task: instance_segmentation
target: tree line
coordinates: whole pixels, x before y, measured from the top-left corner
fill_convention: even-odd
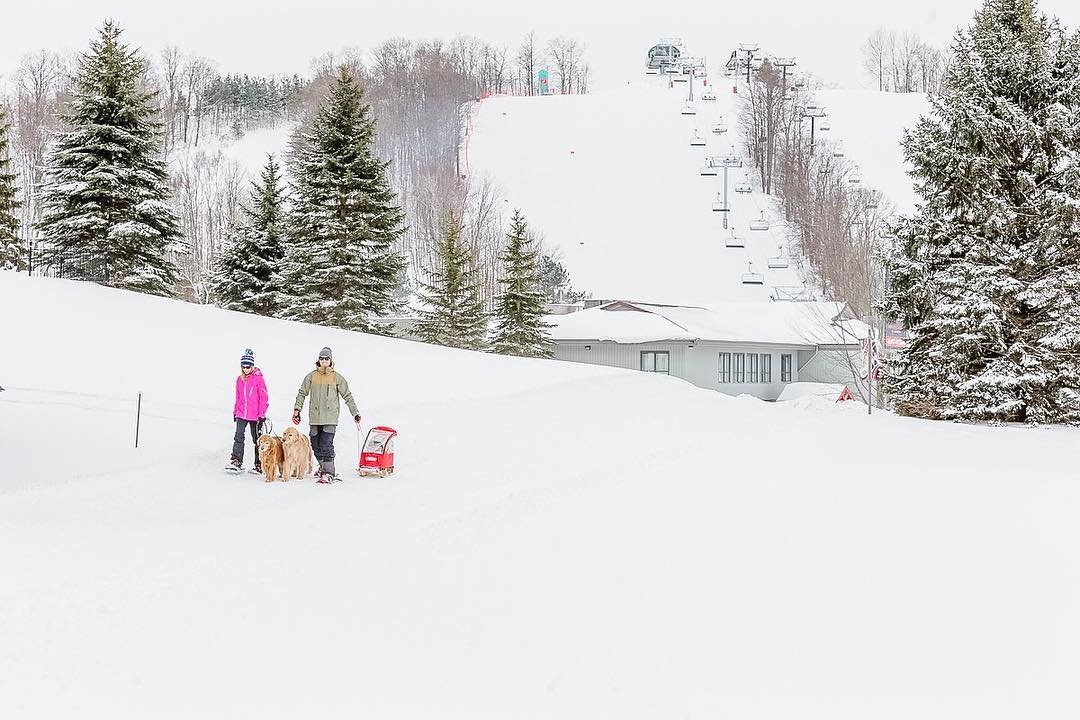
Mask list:
[[[540,68],[550,67],[556,91],[587,92],[589,71],[581,42],[562,36],[543,44],[531,32],[515,47],[495,46],[473,37],[460,36],[448,41],[389,40],[364,53],[354,50],[325,54],[313,60],[310,75],[274,77],[219,73],[213,61],[169,45],[153,61],[145,57],[138,84],[153,95],[171,187],[170,200],[179,218],[186,251],[176,258],[182,282],[178,295],[197,302],[209,302],[213,259],[221,252],[230,227],[240,220],[246,172],[209,138],[236,138],[251,130],[292,122],[295,140],[301,140],[341,65],[345,65],[363,87],[377,120],[375,152],[390,163],[387,174],[410,220],[397,244],[407,263],[406,279],[413,288],[436,258],[441,217],[452,208],[459,212],[465,236],[480,266],[484,306],[492,308],[498,288],[498,257],[505,240],[505,224],[498,189],[486,181],[472,185],[464,198],[456,164],[462,139],[460,129],[466,104],[491,93],[535,94],[538,90],[536,78]],[[25,268],[38,241],[46,149],[64,128],[63,111],[70,101],[73,72],[70,60],[45,50],[25,56],[13,76],[8,101],[10,156],[19,198],[17,212],[20,250],[11,250],[12,264]],[[559,296],[575,296],[568,283],[551,290]],[[545,256],[547,264],[558,264],[558,258]],[[280,159],[289,166],[293,152]]]
[[[235,309],[371,332],[387,332],[393,315],[410,301],[410,287],[400,243],[406,229],[405,214],[390,181],[390,162],[376,155],[377,122],[363,88],[348,66],[339,64],[322,100],[295,133],[285,173],[272,156],[248,202],[235,201],[242,219],[224,224],[227,235],[218,253],[197,258],[206,271],[204,298]],[[145,82],[147,62],[120,40],[120,28],[107,22],[71,74],[59,130],[45,154],[37,230],[42,234],[40,263],[67,268],[65,275],[147,293],[171,295],[184,285],[183,260],[201,252],[182,232],[180,215],[170,201],[169,176],[161,151],[166,129],[153,92]],[[485,304],[495,305],[497,321],[490,345],[499,352],[514,346],[519,354],[547,355],[546,342],[521,345],[522,329],[512,318],[531,323],[532,337],[542,333],[543,281],[535,242],[519,215],[493,261],[495,282],[505,289]],[[462,213],[438,211],[435,261],[425,264],[421,298],[422,336],[432,341],[464,347],[486,347],[488,338],[461,340],[433,317],[449,303],[452,317],[462,317],[450,287],[442,279],[460,269],[470,295],[480,304],[468,311],[486,328],[489,315],[480,294],[478,257],[473,246],[462,244]],[[0,115],[0,229],[14,241],[17,225],[14,174],[8,171],[9,123]],[[22,248],[17,241],[0,244],[6,265],[18,267]]]
[[[802,265],[803,274],[826,297],[846,300],[859,315],[870,316],[882,298],[884,277],[882,226],[892,212],[887,199],[863,183],[855,166],[843,153],[842,145],[818,130],[817,118],[812,132],[810,116],[817,112],[812,91],[789,75],[786,79],[781,69],[767,58],[753,75],[741,102],[738,120],[744,152],[765,193],[776,196],[789,227],[788,241],[794,251],[792,261]]]
[[[922,40],[916,33],[908,32],[901,33],[883,28],[878,28],[868,36],[862,47],[862,66],[881,92],[908,93],[920,92],[934,94],[939,91],[946,69],[946,53]]]

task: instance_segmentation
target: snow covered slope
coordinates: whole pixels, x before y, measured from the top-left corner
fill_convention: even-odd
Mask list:
[[[899,94],[870,91],[827,90],[814,92],[818,103],[826,108],[831,126],[830,140],[842,140],[844,155],[858,165],[865,183],[882,192],[895,207],[898,213],[912,212],[916,199],[911,178],[907,174],[907,167],[900,145],[904,129],[912,127],[920,116],[931,112],[927,95],[920,93]]]
[[[786,241],[784,224],[752,173],[736,169],[729,174],[730,223],[745,241],[746,249],[726,248],[721,214],[710,210],[723,188],[723,177],[701,177],[704,157],[742,151],[737,122],[738,96],[732,93],[732,81],[714,77],[717,101],[703,101],[700,81],[694,91],[696,116],[680,114],[689,92],[686,83],[668,87],[668,78],[655,77],[629,82],[624,88],[582,96],[494,97],[481,101],[468,146],[468,171],[473,178],[491,177],[503,187],[509,206],[521,208],[529,220],[546,235],[546,242],[562,249],[575,286],[601,296],[675,303],[768,299],[772,287],[799,285],[803,281],[793,266],[785,270],[769,269],[766,263]],[[900,97],[878,93],[829,91],[817,97],[837,119],[831,137],[845,139],[851,159],[859,163],[868,184],[875,184],[903,208],[912,204],[911,184],[904,174],[898,142],[903,126],[912,122],[925,105],[923,96]],[[742,276],[750,265],[765,276],[763,286],[743,285]],[[691,148],[688,141],[695,128],[708,140],[706,148]],[[749,224],[763,213],[771,224],[769,231],[752,231]],[[754,191],[747,195],[734,193],[735,183],[750,179]],[[718,136],[710,131],[722,115],[729,132]]]
[[[971,427],[866,415],[855,405],[799,410],[701,390],[669,377],[558,362],[502,358],[271,320],[89,286],[0,273],[5,338],[0,356],[0,680],[0,716],[7,718],[297,718],[939,718],[1072,717],[1077,711],[1080,575],[1075,569],[1080,491],[1074,477],[1077,431]],[[270,384],[272,421],[285,428],[295,390],[322,345],[331,344],[369,425],[387,423],[401,432],[396,476],[324,486],[221,474],[231,435],[231,392],[240,352],[251,344]],[[356,460],[356,436],[345,422],[336,444],[341,468]],[[140,449],[133,446],[135,393],[144,392]]]

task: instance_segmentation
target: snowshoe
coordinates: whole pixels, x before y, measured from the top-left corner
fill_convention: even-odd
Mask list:
[[[244,471],[240,462],[237,458],[231,458],[228,464],[225,466],[224,471],[229,474],[237,475]]]
[[[264,474],[262,468],[257,466],[252,468],[248,471],[248,473],[256,475],[260,475]]]
[[[322,484],[330,484],[338,482],[341,482],[341,478],[337,476],[330,473],[319,473],[316,478],[316,482]]]

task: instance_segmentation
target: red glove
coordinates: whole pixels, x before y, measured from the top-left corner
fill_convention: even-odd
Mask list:
[[[293,424],[298,425],[301,420],[301,411],[295,408],[292,416],[292,420]]]

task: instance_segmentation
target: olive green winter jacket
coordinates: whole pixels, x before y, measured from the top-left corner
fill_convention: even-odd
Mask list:
[[[340,410],[340,399],[344,399],[353,416],[360,415],[346,380],[342,375],[338,374],[332,365],[327,368],[318,368],[306,376],[301,385],[293,407],[298,411],[303,408],[305,399],[310,395],[309,418],[309,425],[338,425]]]

